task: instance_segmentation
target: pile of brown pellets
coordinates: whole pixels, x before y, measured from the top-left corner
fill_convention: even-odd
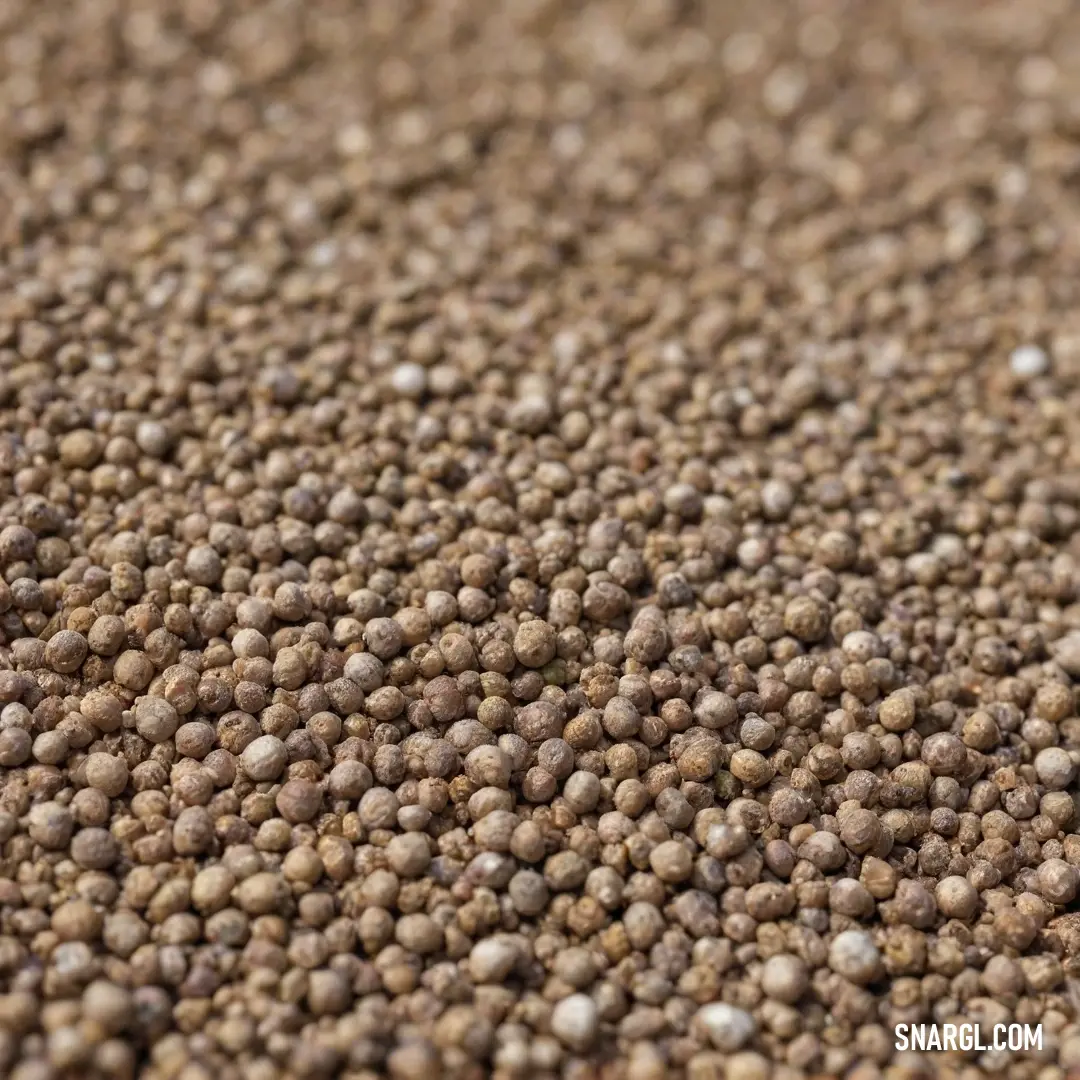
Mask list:
[[[11,1080],[952,1080],[1067,1080],[1080,1066],[1080,364],[1080,7],[1059,0],[11,0],[0,5],[0,1075]],[[896,1048],[896,1025],[979,1023],[983,1047],[932,1054]],[[1014,1052],[988,1046],[997,1024],[1038,1027],[1042,1045]]]

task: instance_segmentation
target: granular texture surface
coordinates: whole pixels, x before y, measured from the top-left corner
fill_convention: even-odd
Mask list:
[[[8,0],[0,5],[0,1075],[15,1080],[872,1080],[1064,1080],[1080,1068],[1080,842],[1076,796],[1080,745],[1080,8],[1066,0],[595,0],[235,0]],[[1041,1024],[1042,1048],[926,1056],[894,1048],[895,1024]]]

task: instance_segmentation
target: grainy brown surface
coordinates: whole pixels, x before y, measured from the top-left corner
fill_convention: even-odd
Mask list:
[[[1080,1066],[1080,842],[1076,797],[1080,747],[1080,8],[1066,0],[480,2],[6,0],[0,7],[0,1072],[13,1080],[893,1080],[926,1076],[1063,1080]],[[896,1023],[1042,1024],[1042,1051],[923,1057],[893,1050]]]

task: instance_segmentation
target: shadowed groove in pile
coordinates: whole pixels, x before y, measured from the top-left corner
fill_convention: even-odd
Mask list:
[[[10,0],[0,15],[0,1076],[21,1080],[802,1080],[813,1077],[1061,1080],[1080,1063],[1078,888],[1080,401],[1080,12],[1062,0],[782,2],[391,0]],[[1043,1025],[1041,1051],[924,1060],[894,1049],[892,1025],[958,1019]]]

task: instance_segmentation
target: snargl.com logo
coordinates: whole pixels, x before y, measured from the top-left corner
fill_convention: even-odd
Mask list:
[[[1042,1051],[1043,1034],[1041,1025],[1011,1024],[996,1024],[986,1032],[978,1023],[900,1024],[894,1028],[894,1044],[897,1051],[971,1052],[1001,1051],[1014,1052]]]

